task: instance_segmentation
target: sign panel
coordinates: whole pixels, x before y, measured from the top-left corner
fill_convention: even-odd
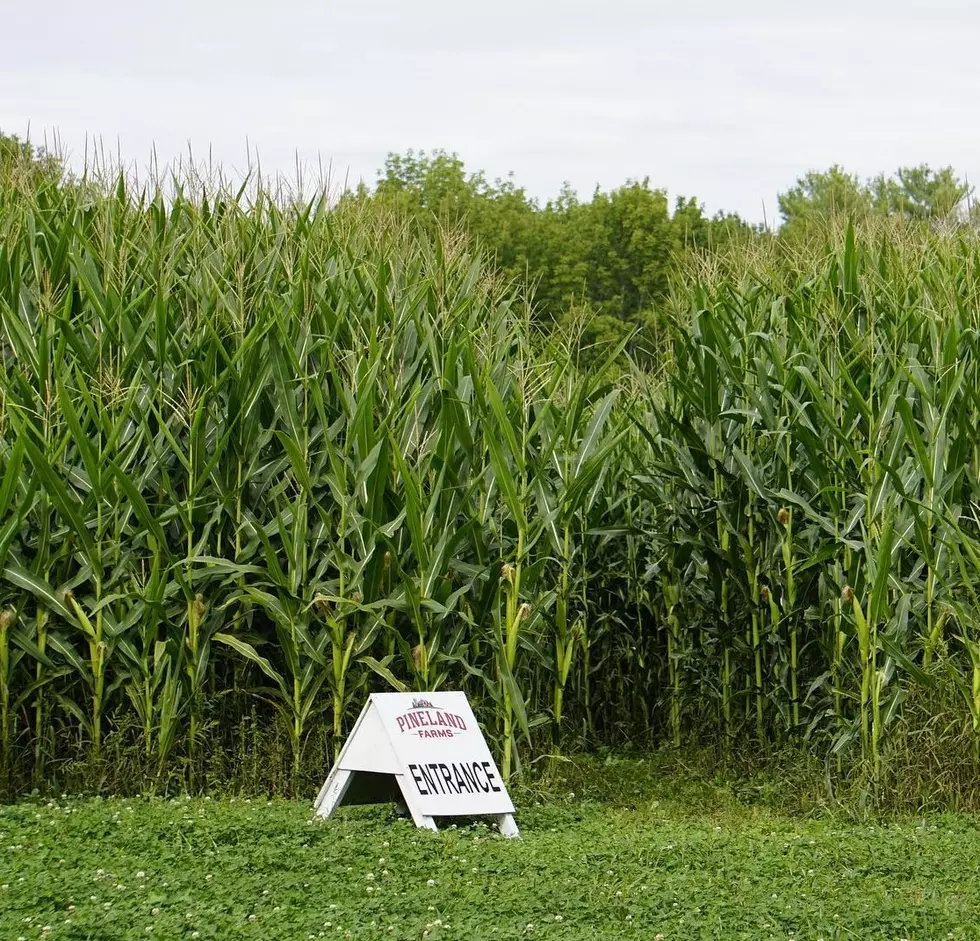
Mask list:
[[[500,831],[509,836],[519,835],[513,817],[514,808],[495,763],[464,693],[460,691],[429,693],[372,693],[316,801],[316,813],[327,818],[340,803],[357,801],[369,785],[378,794],[377,775],[391,775],[417,825],[435,829],[434,816],[496,816]]]

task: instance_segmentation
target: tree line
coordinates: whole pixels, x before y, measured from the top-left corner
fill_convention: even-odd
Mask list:
[[[844,216],[858,223],[874,216],[899,216],[918,222],[976,222],[979,217],[971,202],[972,189],[950,166],[935,170],[924,164],[865,180],[836,165],[824,171],[809,171],[777,197],[781,224],[776,232],[731,212],[706,213],[703,203],[693,197],[677,196],[672,202],[666,189],[652,185],[649,179],[632,180],[608,191],[598,188],[586,199],[565,183],[555,198],[539,202],[511,177],[490,181],[483,172],[469,172],[459,155],[442,151],[411,151],[388,155],[373,187],[362,183],[344,199],[380,203],[428,228],[460,226],[479,242],[505,276],[532,289],[534,315],[539,324],[561,326],[570,320],[585,324],[583,340],[586,347],[602,347],[631,333],[635,336],[632,352],[638,358],[657,345],[658,308],[667,296],[672,276],[694,255],[723,250],[732,243],[774,238],[791,245],[826,231],[827,217]]]
[[[411,220],[429,233],[456,227],[474,239],[493,261],[496,269],[513,284],[526,286],[536,323],[547,329],[571,328],[581,338],[583,358],[593,358],[596,351],[631,337],[630,352],[641,364],[659,345],[662,305],[668,294],[672,277],[695,256],[721,251],[735,243],[775,239],[790,246],[811,238],[823,238],[827,218],[842,217],[858,223],[876,217],[903,217],[913,223],[955,225],[980,223],[980,213],[972,201],[972,187],[949,166],[935,170],[923,164],[864,179],[836,164],[825,171],[808,171],[778,196],[780,224],[776,231],[725,210],[709,215],[697,197],[677,196],[672,202],[666,188],[653,186],[649,178],[628,181],[610,190],[597,187],[588,199],[564,183],[555,198],[542,201],[533,197],[510,176],[492,181],[482,172],[470,172],[459,155],[442,150],[389,153],[373,186],[363,183],[343,195],[341,203],[370,202]],[[66,171],[55,155],[0,131],[0,164],[33,152],[37,172],[50,175]]]

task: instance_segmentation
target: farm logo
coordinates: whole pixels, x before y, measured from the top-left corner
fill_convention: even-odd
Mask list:
[[[429,700],[422,698],[415,698],[409,711],[396,718],[399,731],[415,735],[420,738],[450,738],[466,730],[466,724],[461,716],[435,708]]]

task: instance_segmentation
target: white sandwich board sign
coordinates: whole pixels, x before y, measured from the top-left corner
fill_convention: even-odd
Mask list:
[[[403,802],[417,826],[437,830],[433,817],[447,816],[495,816],[501,834],[518,837],[513,805],[465,694],[461,690],[429,693],[378,693],[370,696],[315,802],[315,812],[325,819],[342,803],[369,803],[394,800]]]

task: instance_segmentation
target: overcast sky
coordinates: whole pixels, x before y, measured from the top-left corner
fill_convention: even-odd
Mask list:
[[[161,162],[185,153],[208,154],[239,171],[247,165],[247,145],[258,151],[263,169],[290,171],[296,164],[332,163],[334,179],[372,180],[388,151],[440,148],[458,152],[469,168],[496,177],[510,173],[535,196],[546,200],[567,180],[582,194],[648,176],[655,185],[758,220],[776,215],[775,196],[804,172],[838,162],[862,176],[924,161],[980,178],[980,1],[867,0],[675,2],[497,0],[172,0],[166,3],[132,0],[0,0],[4,36],[0,53],[0,130],[40,139],[55,132],[76,163],[83,158],[86,136],[142,166],[154,146]]]

